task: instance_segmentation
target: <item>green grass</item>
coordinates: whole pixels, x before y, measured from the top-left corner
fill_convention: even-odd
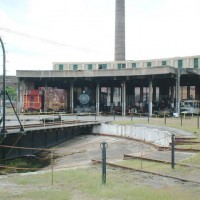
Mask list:
[[[55,172],[54,177],[54,186],[51,186],[51,173],[40,174],[20,176],[12,176],[7,178],[6,180],[13,184],[13,187],[8,187],[7,190],[0,190],[0,195],[2,199],[13,200],[51,200],[58,199],[56,200],[77,199],[84,199],[88,200],[93,199],[97,200],[100,199],[106,200],[107,199],[119,200],[123,199],[130,200],[134,199],[139,200],[165,200],[182,199],[180,200],[198,199],[200,194],[200,187],[195,189],[195,191],[189,187],[183,186],[180,184],[175,185],[165,184],[158,177],[158,184],[155,179],[155,184],[149,183],[147,182],[151,181],[151,177],[138,179],[135,173],[128,170],[124,170],[109,168],[107,170],[107,181],[106,185],[101,185],[101,167],[100,165],[86,169],[78,169]]]
[[[42,189],[39,191],[26,191],[22,193],[15,193],[17,194],[12,193],[8,194],[7,192],[3,192],[2,194],[0,191],[1,197],[2,199],[11,200],[56,200],[54,199],[60,200],[64,200],[71,199],[71,197],[67,190],[59,189],[55,189],[51,188],[53,189]]]
[[[199,165],[200,161],[200,153],[196,153],[194,156],[190,157],[189,158],[182,161],[179,163],[194,165]]]
[[[165,170],[170,169],[170,164],[165,164],[151,161],[147,161],[138,159],[129,159],[131,160],[126,160],[120,161],[115,164],[118,164],[123,166],[130,167],[136,169],[140,169],[149,171],[158,172],[158,170],[164,172],[162,171],[167,171]]]
[[[184,145],[176,145],[176,148],[183,149],[189,149],[200,150],[200,144],[186,144]]]

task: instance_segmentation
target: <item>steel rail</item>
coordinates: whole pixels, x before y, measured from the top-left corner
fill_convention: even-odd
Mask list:
[[[187,179],[185,179],[181,178],[168,175],[164,174],[162,174],[158,173],[145,170],[138,169],[124,166],[111,163],[107,162],[106,164],[112,167],[121,168],[121,169],[135,171],[145,173],[154,175],[163,177],[168,178],[174,179],[184,182],[190,182],[198,184],[200,184],[200,182]],[[94,164],[97,163],[99,164],[103,162],[99,160],[92,160],[93,165]]]

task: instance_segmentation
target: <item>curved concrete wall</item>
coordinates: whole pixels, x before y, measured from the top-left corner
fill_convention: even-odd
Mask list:
[[[170,132],[166,131],[162,131],[158,129],[154,128],[146,127],[142,126],[128,125],[106,124],[102,124],[93,127],[92,133],[99,134],[106,134],[124,137],[128,137],[152,143],[156,145],[168,147],[171,142],[171,136]]]

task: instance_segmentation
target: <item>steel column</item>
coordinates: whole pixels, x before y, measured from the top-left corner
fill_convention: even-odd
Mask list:
[[[99,110],[100,102],[99,104],[100,98],[100,87],[99,82],[97,82],[96,87],[96,114],[99,115]]]
[[[180,113],[180,69],[177,69],[176,78],[176,111],[178,114],[179,117]]]
[[[148,106],[149,112],[149,116],[152,116],[152,107],[153,103],[152,105],[153,93],[153,87],[152,80],[153,79],[149,80],[149,102]]]
[[[70,83],[70,109],[73,114],[74,106],[74,83],[72,80]]]

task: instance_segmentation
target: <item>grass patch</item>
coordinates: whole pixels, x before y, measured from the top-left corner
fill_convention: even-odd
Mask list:
[[[70,193],[67,189],[65,190],[61,189],[57,189],[51,188],[52,189],[44,188],[46,189],[41,189],[37,191],[34,189],[33,191],[29,189],[27,190],[29,191],[25,191],[18,193],[20,192],[12,193],[8,194],[7,192],[0,192],[1,196],[2,199],[11,200],[53,200],[57,199],[60,200],[64,200],[71,199]]]
[[[176,145],[176,148],[183,149],[189,149],[200,150],[200,144],[185,144],[183,145]]]
[[[63,171],[55,172],[55,179],[54,186],[51,186],[51,182],[46,178],[51,176],[51,173],[37,174],[33,175],[17,176],[7,178],[6,180],[16,184],[16,188],[11,188],[12,192],[9,190],[0,191],[0,195],[3,199],[22,200],[47,200],[45,199],[52,200],[57,199],[61,200],[68,199],[86,199],[88,200],[93,199],[97,200],[104,199],[112,199],[119,200],[123,199],[130,200],[134,199],[141,200],[167,200],[180,199],[185,200],[194,199],[192,200],[198,199],[200,192],[199,188],[196,188],[195,192],[189,187],[178,185],[168,184],[161,178],[155,179],[150,176],[141,177],[137,174],[128,170],[123,170],[111,168],[108,168],[107,173],[107,181],[106,185],[101,185],[101,165],[86,169],[67,170]]]
[[[184,160],[180,162],[180,163],[192,165],[199,165],[200,161],[200,153],[196,153],[195,155]]]
[[[156,162],[143,160],[137,159],[129,159],[131,160],[126,160],[115,163],[123,166],[132,168],[140,170],[144,170],[152,172],[161,173],[169,173],[173,170],[171,170],[171,165],[169,164],[160,163]]]

